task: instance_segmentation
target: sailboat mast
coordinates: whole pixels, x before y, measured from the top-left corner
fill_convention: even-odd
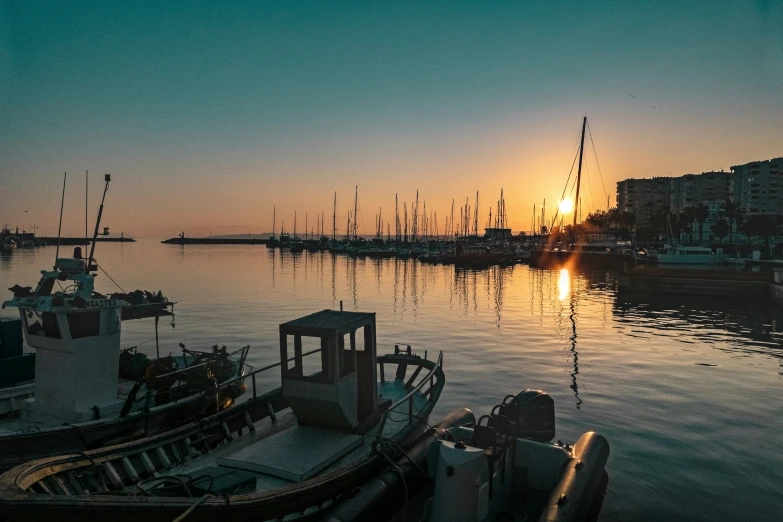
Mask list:
[[[334,196],[333,217],[333,233],[332,240],[335,241],[336,239],[336,207],[337,201],[336,190]]]
[[[276,206],[273,206],[273,221],[272,236],[274,237],[275,228],[276,224]]]
[[[474,218],[474,233],[477,237],[478,235],[478,225],[479,197],[479,193],[477,190],[476,197],[475,213]]]
[[[400,224],[399,217],[398,200],[398,196],[399,195],[395,194],[395,239],[398,243],[400,240]]]
[[[357,222],[358,200],[358,186],[356,186],[355,193],[354,215],[353,218],[353,232],[354,240],[358,239],[357,238]]]
[[[581,170],[582,172],[583,155],[585,132],[587,118],[584,115],[581,136],[579,159],[575,203],[576,206],[579,206],[580,194]],[[575,227],[577,224],[578,208],[575,208],[574,211],[573,226]]]

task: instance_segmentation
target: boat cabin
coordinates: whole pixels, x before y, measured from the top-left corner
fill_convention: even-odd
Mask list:
[[[86,270],[86,260],[81,257],[81,249],[76,247],[73,258],[58,258],[53,271],[41,271],[42,277],[34,291],[28,288],[14,287],[14,298],[3,304],[17,307],[22,321],[25,342],[36,350],[35,397],[24,400],[22,410],[23,418],[35,424],[53,426],[92,419],[118,412],[124,402],[118,399],[116,369],[119,365],[121,313],[125,300],[97,297],[93,291],[95,276]]]
[[[376,326],[374,313],[364,313],[325,310],[279,325],[282,392],[301,425],[318,426],[348,432],[361,433],[374,424],[378,417],[378,394],[376,354]],[[320,357],[305,357],[314,352],[320,352]]]

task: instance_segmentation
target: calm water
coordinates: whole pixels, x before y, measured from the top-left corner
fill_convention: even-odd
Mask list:
[[[251,344],[250,363],[257,367],[278,360],[277,324],[328,307],[377,312],[379,351],[391,350],[394,342],[411,343],[419,352],[444,350],[447,384],[433,418],[465,405],[481,415],[507,395],[528,388],[542,388],[556,399],[558,439],[573,441],[584,431],[595,430],[608,437],[612,450],[608,466],[610,482],[601,520],[783,520],[783,456],[779,450],[783,431],[783,313],[768,303],[718,302],[703,300],[618,299],[613,273],[576,274],[565,271],[533,270],[524,265],[474,272],[397,260],[358,260],[322,253],[293,255],[250,246],[168,246],[149,240],[133,244],[100,244],[96,252],[99,264],[127,291],[138,289],[159,290],[176,302],[176,328],[161,324],[161,352],[178,351],[177,343],[200,349],[219,343],[234,348]],[[35,285],[41,269],[53,264],[54,247],[15,251],[0,258],[0,283],[4,289],[16,284]],[[124,343],[154,354],[152,321],[124,322]],[[102,273],[96,289],[108,293],[117,287]],[[13,310],[2,310],[2,316],[13,316]],[[272,371],[269,386],[278,379]]]

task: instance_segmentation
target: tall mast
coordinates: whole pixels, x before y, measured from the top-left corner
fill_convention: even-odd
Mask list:
[[[415,208],[413,210],[413,231],[412,229],[413,236],[412,240],[415,242],[417,240],[418,228],[418,191],[417,189],[416,194]]]
[[[86,173],[85,184],[85,237],[84,235],[85,243],[85,251],[87,247],[88,235],[88,196],[89,176],[89,172],[87,169]]]
[[[587,118],[584,115],[581,137],[579,160],[579,165],[578,170],[576,192],[575,202],[575,206],[579,207],[580,188],[583,154],[585,134],[585,130]],[[577,224],[578,208],[575,208],[574,211],[573,226],[575,227]]]
[[[296,211],[295,211],[294,228],[293,232],[294,234],[294,239],[296,239]]]
[[[477,237],[478,235],[478,221],[479,199],[479,193],[477,190],[476,197],[475,213],[474,218],[474,232]]]
[[[454,199],[452,199],[451,213],[450,216],[450,231],[449,229],[450,237],[454,235],[453,231],[454,227]]]
[[[336,190],[334,196],[333,218],[333,236],[332,238],[334,242],[336,239],[336,207],[337,201]]]
[[[273,224],[272,233],[272,237],[274,237],[276,216],[276,206],[273,206]]]
[[[398,243],[400,240],[400,224],[399,217],[398,200],[398,196],[399,195],[395,194],[395,239]]]
[[[357,222],[358,200],[358,186],[356,186],[355,193],[354,215],[353,216],[353,232],[354,240],[358,239],[357,238]]]

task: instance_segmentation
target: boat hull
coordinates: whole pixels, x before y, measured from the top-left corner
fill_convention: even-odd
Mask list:
[[[202,417],[206,414],[214,413],[214,405],[208,404],[204,394],[196,394],[171,403],[142,412],[133,413],[124,418],[109,418],[72,426],[66,425],[53,429],[36,432],[26,432],[0,435],[0,471],[4,471],[28,461],[41,458],[74,453],[137,439],[167,430]],[[231,407],[235,393],[229,386],[220,387],[218,399],[221,408]]]
[[[282,424],[294,422],[293,415],[276,417],[275,414],[289,407],[280,387],[230,409],[189,425],[137,441],[69,456],[44,459],[21,465],[0,476],[0,511],[8,521],[37,520],[98,520],[168,522],[180,516],[199,500],[198,508],[189,513],[187,520],[211,522],[228,517],[234,522],[282,519],[297,513],[319,513],[358,485],[368,481],[388,467],[388,459],[376,453],[368,453],[346,466],[301,482],[266,491],[243,494],[217,495],[206,498],[175,496],[156,497],[124,494],[116,489],[95,494],[73,494],[72,489],[57,490],[53,496],[42,492],[52,484],[56,489],[57,479],[67,488],[74,487],[75,474],[84,475],[99,467],[121,472],[122,476],[112,475],[125,486],[131,486],[142,477],[165,474],[168,468],[159,456],[163,452],[170,455],[175,444],[180,448],[187,447],[193,459],[201,449],[206,452],[230,442],[236,437],[262,437],[278,432]],[[420,375],[421,369],[429,369],[432,373],[421,381],[430,383],[429,389],[422,393],[430,398],[391,440],[398,447],[407,450],[425,433],[434,434],[428,424],[429,416],[442,390],[445,380],[440,364],[414,356],[396,354],[378,357],[379,364],[397,364],[395,379],[405,380],[405,371],[410,367],[417,367],[410,381]],[[257,423],[267,417],[273,418],[271,423]],[[242,435],[244,428],[254,432]],[[127,478],[135,473],[135,480]]]

